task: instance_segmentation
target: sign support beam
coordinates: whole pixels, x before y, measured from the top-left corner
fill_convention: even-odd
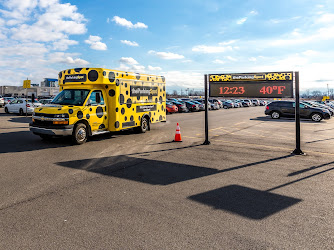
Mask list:
[[[204,76],[204,81],[205,97],[205,140],[203,144],[204,145],[209,145],[210,143],[209,139],[208,138],[208,132],[209,134],[208,129],[208,84],[207,80],[208,78],[206,74]]]
[[[300,108],[299,103],[300,105],[299,86],[299,73],[297,70],[295,73],[295,117],[296,135],[296,147],[292,154],[299,155],[305,155],[305,153],[301,150],[300,145]]]

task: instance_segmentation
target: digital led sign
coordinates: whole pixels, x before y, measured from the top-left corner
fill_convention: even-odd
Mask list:
[[[225,74],[209,74],[209,97],[244,97],[267,98],[293,98],[293,72],[267,72],[263,73],[247,73]]]

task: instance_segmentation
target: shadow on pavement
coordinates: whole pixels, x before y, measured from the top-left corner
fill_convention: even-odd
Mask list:
[[[74,168],[105,175],[154,185],[167,185],[194,179],[218,173],[220,172],[216,169],[215,169],[190,165],[167,162],[133,157],[126,156],[122,155],[122,156],[109,157],[62,162],[58,162],[57,164],[64,167]]]
[[[0,133],[0,153],[23,152],[38,150],[43,149],[63,147],[71,145],[69,139],[65,137],[63,138],[55,138],[49,141],[43,140],[38,136],[35,135],[27,129],[27,131],[22,131],[6,133]]]
[[[191,200],[213,207],[213,208],[228,211],[235,214],[252,219],[259,220],[265,218],[289,207],[301,201],[300,199],[280,195],[237,185],[232,185],[224,187],[188,197]]]
[[[26,116],[20,116],[16,117],[11,117],[9,120],[9,122],[20,123],[25,123],[29,124],[32,120],[32,117],[30,116],[24,117]]]
[[[135,154],[128,154],[130,155],[125,155],[110,157],[99,158],[62,162],[55,163],[64,167],[73,168],[115,177],[156,185],[167,185],[194,179],[215,174],[236,170],[256,165],[283,159],[294,156],[295,155],[289,155],[270,159],[238,166],[220,170],[212,168],[200,167],[192,165],[181,164],[156,160],[133,157],[129,156]],[[198,146],[200,145],[194,145],[181,148],[177,148],[155,151],[152,152],[159,152],[173,150],[178,150]],[[152,153],[150,152],[143,152],[137,155],[146,156],[142,154]]]

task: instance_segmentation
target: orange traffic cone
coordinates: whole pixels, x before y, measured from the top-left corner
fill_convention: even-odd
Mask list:
[[[180,130],[179,123],[177,123],[176,131],[175,136],[175,140],[173,141],[178,142],[182,142]]]

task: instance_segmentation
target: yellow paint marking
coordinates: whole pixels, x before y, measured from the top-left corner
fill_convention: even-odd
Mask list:
[[[240,122],[233,125],[235,125],[236,126],[247,122]]]

